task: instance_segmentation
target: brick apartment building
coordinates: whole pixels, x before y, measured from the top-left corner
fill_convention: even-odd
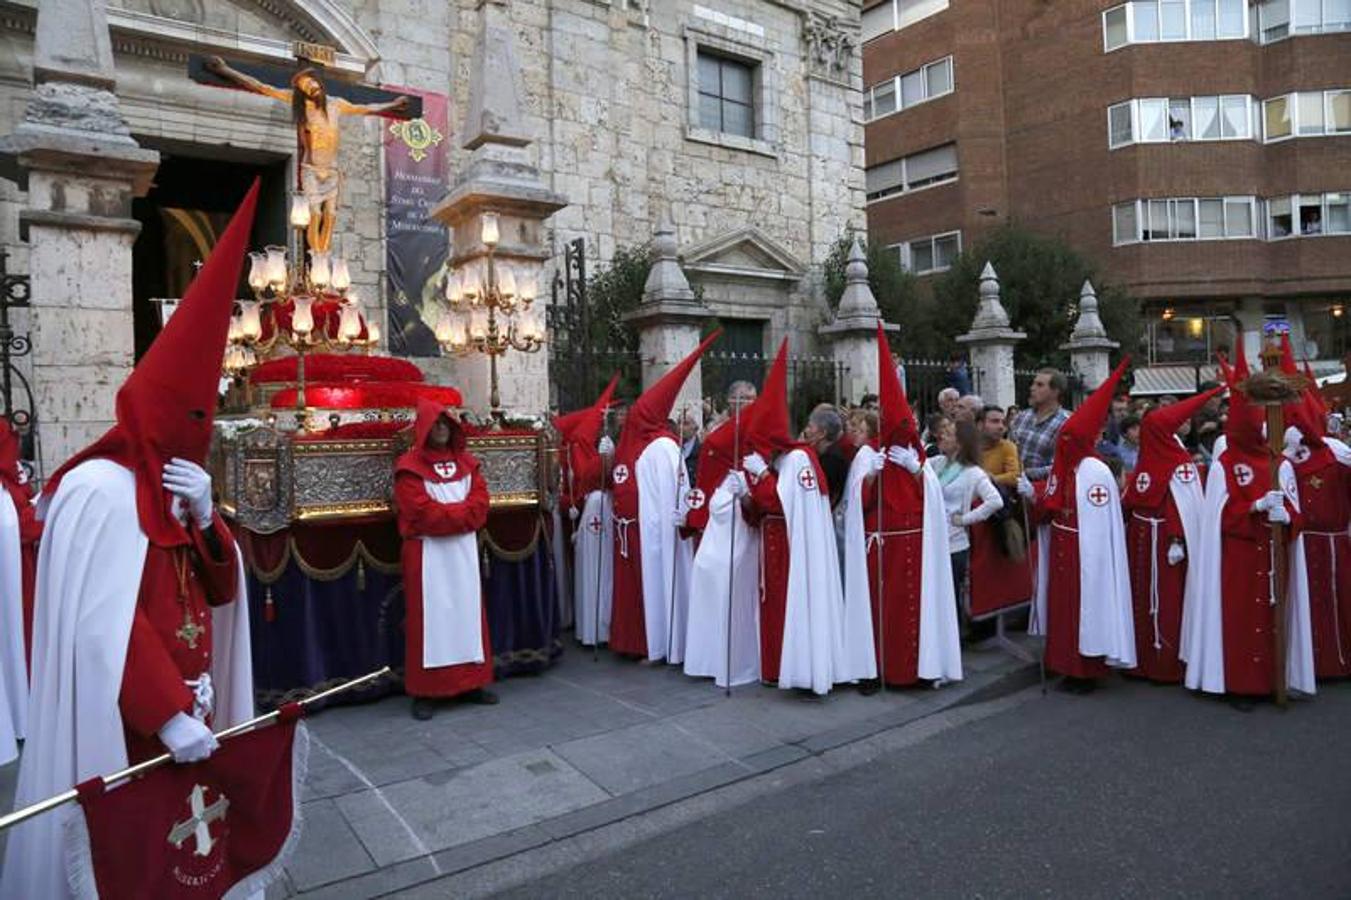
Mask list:
[[[1154,368],[1144,381],[1156,390],[1184,390],[1195,381],[1191,365],[1230,345],[1240,324],[1255,351],[1259,332],[1288,328],[1296,347],[1333,369],[1349,348],[1345,313],[1351,309],[1351,0],[869,0],[863,14],[867,205],[870,235],[896,246],[904,264],[918,274],[943,270],[954,255],[1006,220],[1065,238],[1143,302],[1149,324],[1147,358]]]

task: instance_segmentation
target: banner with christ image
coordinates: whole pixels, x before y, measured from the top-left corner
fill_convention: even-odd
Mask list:
[[[448,98],[441,94],[419,92],[404,88],[386,88],[402,94],[411,94],[422,97],[422,117],[386,124],[384,137],[386,200],[387,270],[389,319],[388,351],[393,355],[413,357],[438,357],[440,349],[433,332],[448,259],[448,236],[446,228],[427,215],[447,189],[448,155],[445,137],[448,132]]]

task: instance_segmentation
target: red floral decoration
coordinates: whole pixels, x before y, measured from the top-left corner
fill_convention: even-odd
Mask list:
[[[306,355],[306,380],[313,383],[383,382],[421,383],[425,378],[417,366],[407,360],[386,356],[327,354],[316,353]],[[294,382],[297,378],[297,356],[284,356],[263,362],[250,376],[252,384],[260,384]]]
[[[370,382],[364,383],[319,381],[307,383],[305,390],[306,405],[323,409],[396,408],[414,408],[419,398],[426,398],[450,406],[462,406],[462,395],[455,388],[434,386],[419,382]],[[292,408],[296,406],[297,392],[296,388],[284,388],[271,398],[272,408]]]

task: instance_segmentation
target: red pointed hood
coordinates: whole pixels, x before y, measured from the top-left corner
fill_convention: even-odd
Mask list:
[[[188,533],[170,512],[170,495],[162,488],[162,466],[175,456],[204,465],[210,445],[221,371],[236,288],[253,221],[259,187],[257,179],[188,288],[176,310],[115,397],[117,424],[94,444],[77,454],[56,472],[44,489],[53,494],[66,471],[93,457],[113,460],[135,472],[140,526],[152,542],[165,547],[189,543]]]
[[[1156,408],[1145,415],[1141,423],[1140,448],[1136,467],[1128,482],[1123,501],[1128,507],[1135,506],[1153,508],[1161,504],[1173,474],[1178,467],[1192,462],[1191,455],[1176,439],[1176,432],[1184,422],[1192,418],[1211,399],[1226,389],[1222,385],[1169,406]]]
[[[703,340],[699,346],[641,394],[629,409],[616,453],[616,460],[633,463],[651,441],[659,437],[671,435],[668,423],[675,401],[685,381],[705,350],[721,336],[723,329],[717,329]]]
[[[1224,431],[1227,439],[1227,446],[1241,448],[1244,453],[1262,453],[1264,444],[1262,428],[1266,418],[1261,408],[1250,403],[1239,385],[1251,375],[1247,360],[1243,332],[1238,333],[1235,344],[1236,361],[1229,373],[1230,401],[1229,412]]]
[[[599,440],[604,422],[604,417],[617,385],[619,374],[615,373],[595,403],[590,406],[570,413],[555,417],[554,424],[559,433],[561,442],[565,444],[587,445],[594,448]]]
[[[787,337],[782,342],[765,380],[764,385],[747,419],[744,436],[749,448],[769,460],[773,454],[789,450],[799,446],[792,433],[788,415],[787,392]]]
[[[477,467],[477,461],[467,450],[467,434],[458,417],[457,407],[424,398],[418,398],[413,444],[396,462],[395,472],[411,472],[431,481],[451,481],[460,479]],[[428,445],[434,424],[443,417],[450,426],[450,437],[445,448],[433,448]]]
[[[21,448],[19,439],[8,418],[0,417],[0,482],[13,489],[31,495],[31,487],[26,483],[21,483],[19,472]]]
[[[1097,443],[1110,411],[1112,399],[1129,363],[1130,357],[1126,355],[1105,381],[1083,401],[1064,423],[1058,435],[1051,476],[1056,490],[1052,491],[1049,484],[1045,502],[1048,509],[1061,509],[1070,493],[1065,486],[1069,485],[1080,463],[1086,458],[1095,454]]]
[[[924,451],[917,422],[904,389],[900,382],[882,324],[879,319],[877,327],[877,355],[879,374],[878,402],[879,406],[879,446],[901,445],[916,449],[923,461]]]

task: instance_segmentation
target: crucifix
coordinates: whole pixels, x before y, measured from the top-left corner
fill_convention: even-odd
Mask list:
[[[340,199],[341,177],[337,164],[340,138],[339,118],[344,115],[378,115],[410,120],[421,117],[421,98],[387,91],[324,76],[324,60],[333,58],[331,49],[299,43],[296,48],[296,68],[292,70],[258,63],[228,62],[218,56],[192,56],[189,60],[189,78],[206,85],[244,90],[288,104],[296,133],[297,189],[311,208],[306,237],[310,249],[326,253],[330,247]]]

